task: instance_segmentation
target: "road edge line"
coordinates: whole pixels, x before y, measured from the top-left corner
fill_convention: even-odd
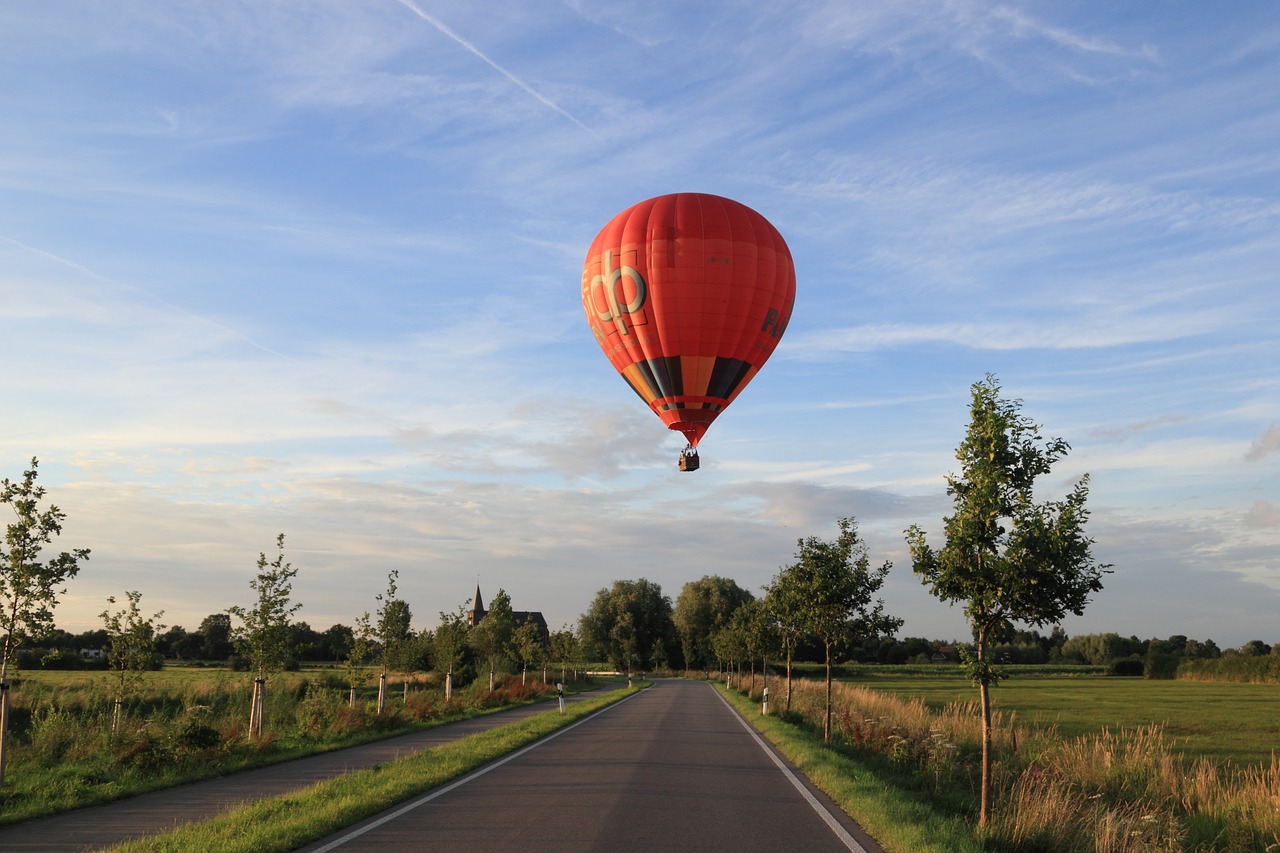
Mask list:
[[[852,853],[869,853],[866,849],[842,826],[828,808],[820,802],[778,755],[775,751],[746,720],[739,711],[735,708],[716,690],[714,685],[709,685],[716,696],[781,771],[828,827]]]

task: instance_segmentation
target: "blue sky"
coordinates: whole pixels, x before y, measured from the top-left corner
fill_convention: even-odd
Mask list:
[[[94,627],[107,596],[134,589],[169,623],[193,628],[207,614],[250,600],[255,560],[284,531],[302,617],[319,629],[370,610],[393,568],[421,628],[483,591],[506,588],[518,609],[541,609],[553,626],[575,622],[597,590],[618,578],[649,577],[674,599],[686,581],[719,573],[756,592],[810,535],[835,536],[837,517],[855,516],[876,560],[894,562],[882,596],[909,636],[965,638],[962,613],[932,598],[912,573],[901,531],[914,522],[939,536],[972,384],[991,372],[1045,432],[1073,446],[1043,486],[1055,498],[1087,471],[1096,557],[1115,566],[1104,589],[1066,631],[1280,642],[1280,157],[1280,6],[1271,3],[1201,4],[586,2],[8,2],[0,7],[0,307],[5,339],[0,385],[0,474],[17,479],[32,455],[67,522],[59,545],[94,551],[56,613],[64,627]],[[683,475],[673,468],[682,440],[643,407],[598,351],[582,315],[578,284],[587,245],[612,215],[637,201],[676,190],[725,194],[762,212],[788,240],[797,266],[797,307],[776,355],[702,441],[703,470]]]

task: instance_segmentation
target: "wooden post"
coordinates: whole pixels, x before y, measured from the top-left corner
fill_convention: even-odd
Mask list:
[[[385,671],[380,674],[379,679],[377,703],[377,714],[381,715],[385,707],[385,697],[387,681],[387,675]]]
[[[249,733],[252,738],[260,738],[262,734],[264,715],[265,691],[266,678],[258,677],[254,681],[249,728]]]

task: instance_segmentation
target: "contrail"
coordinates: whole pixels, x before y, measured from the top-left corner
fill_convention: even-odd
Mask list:
[[[132,285],[122,283],[94,271],[79,263],[45,250],[22,242],[0,233],[0,241],[68,267],[88,277],[138,295],[172,311],[220,330],[249,345],[269,354],[294,363],[300,363],[298,359],[261,344],[239,331],[221,322],[185,309],[178,305]]]
[[[512,73],[488,57],[473,45],[447,27],[444,23],[422,10],[410,0],[399,0],[399,2],[422,19],[430,24],[443,34],[473,54],[505,77],[514,84],[544,105],[550,108],[587,132],[599,138],[596,132],[551,100],[535,90]]]

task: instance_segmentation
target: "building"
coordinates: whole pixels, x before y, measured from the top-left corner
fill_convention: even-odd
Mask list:
[[[549,627],[541,611],[520,611],[512,610],[512,625],[518,627],[531,622],[537,626],[543,639],[544,645],[549,645]],[[480,588],[478,584],[471,609],[467,611],[468,626],[475,626],[484,618],[488,611],[484,607]]]

